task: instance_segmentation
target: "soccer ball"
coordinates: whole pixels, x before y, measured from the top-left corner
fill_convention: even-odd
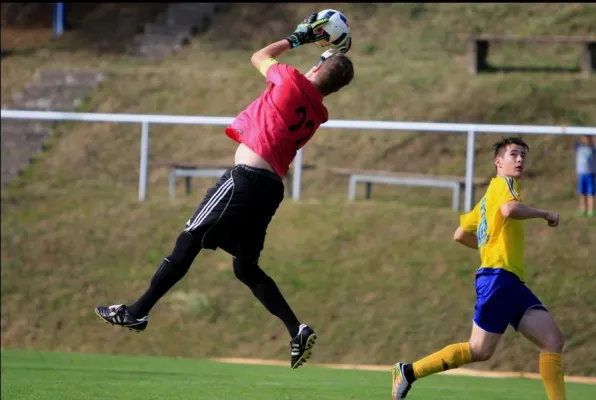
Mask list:
[[[318,46],[325,47],[330,46],[333,48],[337,48],[342,46],[350,35],[350,27],[347,18],[339,11],[332,9],[327,9],[317,13],[317,20],[324,18],[328,18],[328,22],[317,29],[315,32],[319,34],[321,30],[326,34],[327,38],[317,42]]]

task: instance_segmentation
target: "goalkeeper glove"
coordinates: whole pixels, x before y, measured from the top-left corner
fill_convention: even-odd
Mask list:
[[[348,36],[344,41],[341,46],[340,46],[336,48],[327,50],[321,54],[321,55],[315,66],[319,66],[324,62],[330,57],[338,53],[346,53],[350,50],[352,42],[352,38]]]
[[[328,39],[328,34],[323,31],[319,33],[315,33],[315,29],[328,22],[327,18],[316,20],[317,13],[311,13],[302,23],[298,25],[295,31],[287,39],[292,49],[304,44],[317,42],[324,39]]]

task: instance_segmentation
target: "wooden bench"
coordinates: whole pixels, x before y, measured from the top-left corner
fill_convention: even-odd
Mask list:
[[[184,163],[178,163],[172,162],[170,163],[159,163],[157,166],[165,167],[169,169],[168,181],[169,193],[170,198],[175,198],[176,190],[176,184],[177,178],[184,178],[185,182],[185,192],[188,196],[191,192],[191,177],[219,178],[228,169],[232,167],[231,165],[221,164],[206,164]]]
[[[335,167],[331,168],[332,173],[345,176],[349,176],[348,197],[348,201],[354,201],[356,197],[356,187],[358,183],[363,183],[366,185],[365,190],[365,198],[370,200],[372,192],[372,183],[383,184],[446,188],[451,188],[453,193],[452,200],[452,206],[453,210],[459,210],[460,199],[460,195],[465,185],[465,177],[440,175],[436,176],[412,173],[406,173],[372,170],[360,170]],[[483,186],[488,184],[490,180],[483,178],[474,178],[473,183],[474,186]]]
[[[169,192],[170,198],[175,198],[176,184],[177,178],[182,177],[185,179],[185,191],[188,196],[191,191],[191,178],[197,177],[218,178],[227,170],[233,167],[233,165],[223,164],[206,164],[184,163],[171,163],[157,163],[156,166],[166,167],[170,170],[169,175]],[[285,182],[285,186],[289,196],[291,196],[292,184],[292,169],[290,169],[284,178]],[[313,169],[315,166],[308,164],[303,164],[303,169]]]
[[[569,44],[578,45],[581,49],[581,70],[585,76],[591,75],[592,71],[596,70],[596,37],[575,37],[553,36],[528,37],[489,35],[476,35],[467,37],[468,57],[468,69],[471,74],[476,74],[480,71],[490,69],[487,61],[490,43],[507,42],[535,43],[558,44]]]

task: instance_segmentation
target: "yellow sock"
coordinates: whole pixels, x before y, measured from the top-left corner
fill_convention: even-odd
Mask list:
[[[561,364],[561,355],[557,353],[541,353],[539,361],[539,369],[547,394],[548,400],[566,400],[564,377]]]
[[[451,369],[457,368],[461,366],[472,362],[471,348],[469,343],[458,343],[447,346],[441,350],[430,355],[414,363],[413,366],[414,374],[417,379],[436,373]]]

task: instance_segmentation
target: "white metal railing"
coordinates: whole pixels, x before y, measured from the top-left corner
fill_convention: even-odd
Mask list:
[[[449,133],[467,133],[466,171],[465,182],[465,212],[471,210],[473,203],[474,154],[476,133],[494,133],[552,135],[596,135],[596,127],[539,126],[455,123],[404,122],[390,121],[351,120],[328,120],[321,128],[372,130],[419,131]],[[15,110],[2,109],[0,115],[2,119],[12,119],[66,121],[127,123],[137,123],[142,125],[140,151],[139,190],[139,201],[145,201],[147,194],[150,124],[222,125],[226,126],[233,121],[234,117],[192,116],[160,115],[144,114],[88,113],[47,111]],[[301,189],[303,152],[301,148],[294,160],[294,167],[292,196],[295,201],[300,199]]]

